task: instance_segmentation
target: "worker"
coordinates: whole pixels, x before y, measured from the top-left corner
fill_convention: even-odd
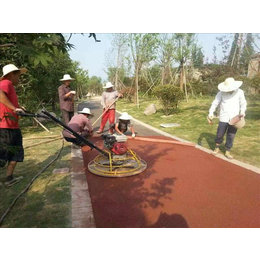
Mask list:
[[[218,85],[219,92],[217,94],[214,101],[213,101],[209,111],[208,119],[211,120],[214,118],[214,112],[219,105],[220,109],[219,123],[215,140],[216,145],[213,154],[216,155],[219,153],[219,148],[223,140],[225,134],[226,132],[226,141],[225,146],[226,150],[225,155],[228,159],[232,159],[234,157],[230,153],[231,148],[232,148],[235,136],[237,132],[237,128],[229,122],[234,118],[239,115],[240,119],[245,118],[245,112],[247,107],[247,103],[244,95],[244,91],[239,88],[243,82],[241,81],[235,81],[234,78],[227,78],[226,80]]]

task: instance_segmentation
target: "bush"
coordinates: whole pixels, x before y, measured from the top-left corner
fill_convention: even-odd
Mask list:
[[[178,103],[182,100],[184,99],[184,93],[179,89],[181,88],[171,85],[158,85],[160,86],[156,86],[153,90],[153,93],[160,101],[163,107],[165,115],[169,115],[170,111],[170,109],[175,108],[177,109],[178,107]]]

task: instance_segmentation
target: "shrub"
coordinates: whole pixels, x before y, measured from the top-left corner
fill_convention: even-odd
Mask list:
[[[170,109],[175,108],[177,109],[178,107],[178,103],[182,100],[184,99],[184,93],[179,89],[181,88],[171,85],[158,85],[160,86],[156,86],[153,90],[153,93],[160,101],[163,107],[165,115],[169,115],[170,111]]]

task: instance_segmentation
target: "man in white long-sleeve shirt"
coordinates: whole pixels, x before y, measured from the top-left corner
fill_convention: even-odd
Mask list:
[[[220,106],[220,110],[219,123],[216,137],[215,141],[216,145],[215,149],[213,153],[216,155],[219,151],[219,147],[223,140],[225,133],[227,133],[225,146],[226,148],[225,156],[230,159],[233,158],[230,153],[237,130],[234,126],[229,124],[230,120],[238,115],[245,117],[245,113],[247,105],[243,90],[239,89],[243,82],[241,81],[236,81],[232,78],[227,78],[226,80],[218,85],[218,89],[220,90],[217,94],[214,101],[212,103],[209,113],[208,117],[211,121],[214,116],[213,114],[219,104]]]

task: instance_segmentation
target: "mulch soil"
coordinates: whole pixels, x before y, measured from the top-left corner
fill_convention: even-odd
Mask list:
[[[148,166],[144,172],[135,176],[123,178],[109,178],[97,176],[88,171],[87,164],[97,156],[98,152],[87,147],[83,147],[84,163],[96,226],[100,228],[189,228],[241,228],[260,227],[260,175],[206,153],[193,147],[162,143],[137,141],[129,139],[127,143],[128,147],[134,151],[147,162]],[[100,137],[93,137],[90,141],[103,149],[103,143]],[[169,139],[165,137],[152,136],[156,139]]]

